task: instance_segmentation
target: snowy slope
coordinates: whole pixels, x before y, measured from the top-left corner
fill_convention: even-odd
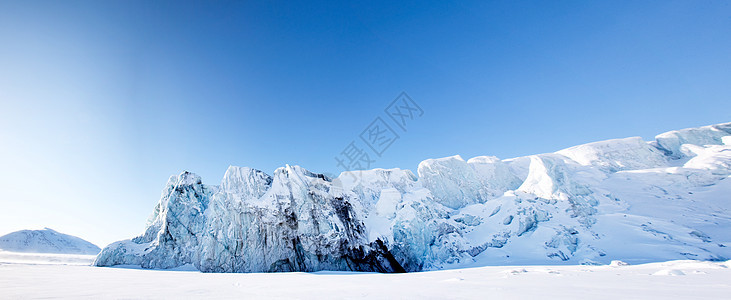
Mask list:
[[[15,252],[34,253],[80,254],[95,255],[99,253],[101,249],[95,245],[89,242],[77,237],[57,232],[49,228],[41,230],[23,230],[10,233],[0,237],[0,250]]]
[[[387,169],[347,172],[334,179],[294,166],[279,167],[272,176],[251,168],[229,167],[220,186],[204,185],[200,177],[188,172],[170,178],[145,232],[141,236],[108,245],[95,260],[96,266],[137,265],[147,268],[171,268],[189,264],[205,272],[250,272],[348,270],[388,272],[417,271],[504,264],[605,264],[616,259],[637,263],[681,259],[726,260],[731,255],[731,164],[731,123],[660,133],[655,141],[647,142],[638,137],[604,141],[572,147],[557,152],[503,160],[487,155],[466,160],[458,156],[422,161],[418,167],[418,176],[407,170]]]

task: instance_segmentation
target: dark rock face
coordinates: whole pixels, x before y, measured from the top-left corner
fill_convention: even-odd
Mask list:
[[[95,265],[139,264],[144,268],[172,268],[191,263],[203,272],[277,272],[335,270],[382,272],[406,272],[382,240],[368,242],[365,227],[354,205],[351,195],[332,191],[331,179],[296,167],[279,169],[272,178],[255,170],[247,169],[237,180],[246,181],[254,178],[254,184],[227,184],[239,188],[232,194],[213,187],[202,185],[198,177],[187,172],[171,179],[145,233],[129,241],[118,242],[107,247],[95,261]],[[229,172],[240,175],[240,169]],[[262,199],[250,199],[253,194]],[[240,189],[244,185],[248,188]]]

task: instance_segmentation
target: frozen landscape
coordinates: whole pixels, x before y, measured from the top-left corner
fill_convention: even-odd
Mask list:
[[[345,298],[470,299],[491,297],[514,299],[556,298],[629,299],[722,299],[731,294],[730,232],[731,158],[731,123],[662,133],[649,143],[635,137],[581,145],[553,153],[503,160],[492,157],[478,157],[465,161],[458,156],[424,161],[419,165],[418,176],[399,169],[344,173],[333,179],[293,166],[278,169],[273,176],[249,168],[229,167],[220,186],[204,185],[199,177],[187,172],[170,178],[142,236],[108,245],[99,255],[36,253],[99,251],[81,239],[49,230],[15,232],[0,238],[5,250],[0,251],[0,295],[3,299],[30,298],[129,298],[162,299],[196,298],[339,299]]]
[[[409,272],[505,265],[605,265],[616,259],[635,264],[676,260],[726,261],[731,255],[731,159],[731,123],[661,133],[649,143],[637,137],[596,142],[549,153],[503,160],[487,155],[466,160],[458,156],[425,160],[418,165],[418,176],[408,170],[386,169],[346,172],[334,179],[296,166],[279,167],[272,175],[246,167],[229,167],[219,185],[205,185],[200,177],[187,171],[170,178],[144,232],[140,236],[107,245],[93,262],[97,266],[131,265],[148,269],[166,269],[187,266],[205,272],[307,272],[326,271]]]
[[[19,231],[0,237],[0,292],[3,299],[26,298],[268,298],[280,299],[303,298],[331,299],[354,298],[458,299],[493,297],[515,299],[556,298],[635,299],[677,299],[726,298],[731,292],[730,250],[731,238],[731,123],[666,132],[648,143],[637,137],[585,144],[552,153],[502,160],[495,157],[476,157],[466,161],[458,156],[422,161],[416,174],[399,169],[346,172],[335,179],[294,166],[279,168],[272,176],[246,167],[229,167],[220,185],[208,185],[189,171],[170,178],[143,234],[132,239],[113,243],[101,250],[87,241],[49,229]]]
[[[24,1],[0,0],[0,299],[634,299],[731,299],[731,50],[731,0],[575,1]]]
[[[51,265],[38,260],[32,262],[10,261],[0,252],[0,295],[5,299],[50,298],[95,299],[183,299],[191,298],[244,299],[445,299],[535,299],[539,298],[590,299],[725,299],[731,292],[731,271],[729,262],[675,261],[637,265],[618,264],[598,266],[577,265],[567,266],[497,266],[400,274],[358,273],[353,272],[277,273],[204,273],[187,270],[145,270],[125,268],[100,268],[87,266],[75,259],[61,265],[57,256]]]

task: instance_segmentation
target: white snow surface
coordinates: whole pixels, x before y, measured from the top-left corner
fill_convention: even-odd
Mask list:
[[[99,268],[77,265],[6,263],[0,255],[0,296],[4,299],[46,299],[50,298],[77,299],[484,299],[488,298],[507,299],[726,299],[731,293],[731,264],[727,262],[675,261],[637,265],[616,262],[612,265],[592,266],[577,265],[569,266],[538,265],[526,266],[496,266],[399,274],[389,274],[323,271],[311,273],[204,273],[185,270],[186,266],[172,270],[146,270],[127,268]]]
[[[76,265],[89,266],[97,255],[68,254],[46,253],[10,252],[12,251],[0,251],[0,264],[5,263],[32,264],[47,264],[70,265]]]
[[[613,259],[633,264],[684,259],[723,261],[731,256],[731,123],[662,133],[648,143],[637,137],[596,142],[549,153],[503,160],[488,156],[475,157],[466,161],[459,156],[426,160],[419,164],[417,177],[409,170],[386,169],[346,172],[332,179],[296,166],[287,166],[276,170],[272,176],[249,168],[229,167],[220,185],[204,185],[200,177],[188,172],[171,177],[143,235],[107,246],[94,261],[96,266],[135,265],[145,268],[173,268],[188,265],[205,272],[348,271],[370,271],[385,272],[420,271],[501,265],[609,264]]]
[[[37,253],[77,254],[94,255],[98,254],[101,250],[99,247],[87,241],[77,237],[55,231],[49,228],[45,228],[41,230],[21,230],[0,236],[0,250],[16,252]]]

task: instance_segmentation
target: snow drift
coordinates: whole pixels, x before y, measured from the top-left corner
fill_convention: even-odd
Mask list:
[[[138,265],[144,268],[171,268],[189,264],[204,272],[259,272],[331,270],[397,272],[505,264],[606,264],[615,259],[635,263],[681,259],[724,260],[731,256],[731,213],[731,123],[660,133],[655,141],[647,142],[638,137],[605,141],[576,146],[553,153],[502,160],[495,157],[476,157],[466,161],[458,156],[423,161],[418,167],[418,176],[405,169],[378,169],[343,173],[335,179],[294,166],[279,167],[272,176],[251,168],[229,167],[220,185],[204,185],[200,177],[188,172],[170,178],[143,234],[132,239],[113,243],[104,248],[93,264],[97,266]]]

